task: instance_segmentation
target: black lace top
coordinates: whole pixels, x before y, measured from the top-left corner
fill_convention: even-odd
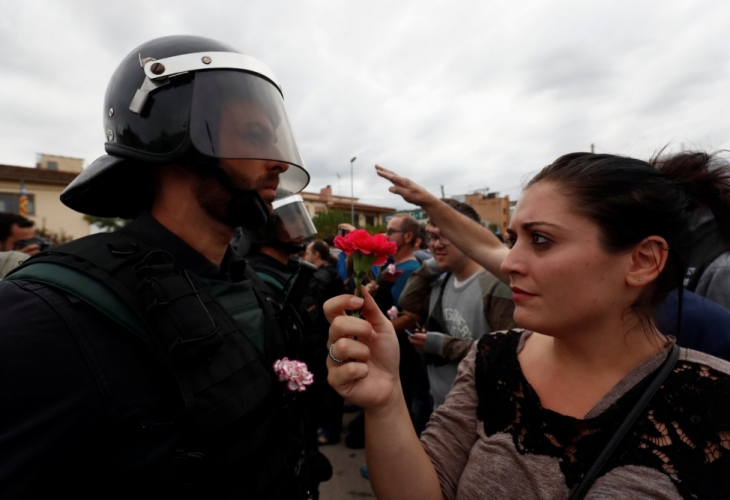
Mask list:
[[[601,476],[619,467],[632,465],[652,468],[666,474],[684,498],[730,498],[730,376],[681,356],[674,369],[604,467]],[[598,415],[591,418],[577,419],[542,408],[538,395],[523,376],[517,357],[517,351],[522,331],[514,330],[481,337],[477,347],[474,376],[478,398],[477,415],[487,437],[502,433],[510,434],[518,453],[548,456],[557,459],[569,490],[577,485],[627,413],[645,389],[653,374],[647,376]]]

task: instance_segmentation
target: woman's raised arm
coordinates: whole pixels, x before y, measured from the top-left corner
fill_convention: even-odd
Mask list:
[[[376,164],[375,168],[378,175],[390,181],[393,185],[388,190],[401,196],[405,201],[422,207],[427,213],[430,219],[439,229],[442,235],[469,257],[503,281],[509,284],[509,278],[501,272],[500,267],[509,251],[500,240],[488,229],[456,211],[423,188],[414,182]]]

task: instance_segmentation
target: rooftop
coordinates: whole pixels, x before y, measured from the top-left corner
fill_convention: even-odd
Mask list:
[[[35,168],[4,165],[0,165],[0,180],[9,180],[41,183],[63,185],[67,185],[77,177],[78,173],[59,171],[55,171]]]
[[[353,200],[355,210],[379,213],[390,213],[395,212],[395,208],[372,205],[357,202],[359,198],[353,198],[342,196],[337,196],[332,194],[331,185],[321,189],[319,193],[307,192],[301,192],[300,194],[305,201],[325,203],[330,208],[350,210]]]

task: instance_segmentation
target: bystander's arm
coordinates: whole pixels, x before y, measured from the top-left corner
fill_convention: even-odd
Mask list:
[[[474,342],[472,339],[466,340],[457,338],[441,332],[436,332],[430,331],[425,334],[423,345],[423,353],[437,356],[446,360],[452,363],[458,364],[468,353]]]
[[[486,275],[481,278],[487,281],[483,289],[488,289],[489,291],[484,297],[484,302],[483,306],[486,320],[493,331],[509,330],[516,327],[514,319],[514,313],[515,305],[512,299],[512,291],[502,282],[491,276]]]
[[[420,322],[420,317],[418,314],[412,313],[408,311],[403,311],[403,314],[391,321],[395,330],[396,334],[400,335],[405,333],[405,330],[415,330]]]
[[[474,340],[465,340],[446,335],[445,335],[443,340],[442,353],[442,357],[443,357],[454,363],[460,363],[466,356],[474,343]]]

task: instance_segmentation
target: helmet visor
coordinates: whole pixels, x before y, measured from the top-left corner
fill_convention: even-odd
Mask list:
[[[276,222],[276,234],[278,239],[283,242],[288,242],[295,241],[301,238],[307,238],[317,233],[317,231],[303,201],[302,197],[297,195],[274,203],[274,219]]]
[[[190,132],[193,145],[200,153],[213,158],[275,161],[288,164],[288,169],[280,175],[277,200],[299,192],[308,184],[309,178],[292,132],[286,113],[282,96],[277,87],[264,78],[248,72],[226,70],[196,71],[191,114]]]

